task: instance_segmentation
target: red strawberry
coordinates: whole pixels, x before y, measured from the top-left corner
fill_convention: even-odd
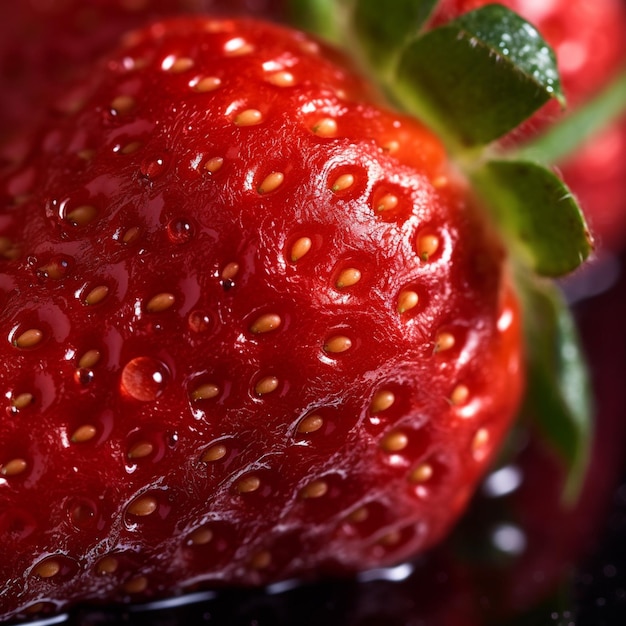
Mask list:
[[[435,543],[457,518],[506,430],[518,404],[522,385],[518,308],[509,286],[503,248],[447,162],[440,142],[417,123],[373,105],[370,92],[330,50],[296,32],[257,22],[180,18],[135,34],[63,100],[66,112],[41,130],[25,158],[9,167],[1,179],[0,268],[2,391],[6,415],[0,427],[0,570],[3,619],[55,609],[80,600],[145,598],[210,584],[255,584],[314,573],[343,572],[398,561]]]
[[[45,0],[21,0],[17,2],[3,2],[0,6],[0,85],[3,93],[0,102],[0,138],[12,134],[17,126],[32,125],[33,119],[39,116],[51,97],[60,94],[71,81],[88,69],[91,63],[117,43],[121,35],[130,29],[140,27],[159,18],[184,13],[198,13],[203,11],[237,13],[245,12],[268,16],[279,14],[279,0],[174,0]]]
[[[501,0],[501,2],[534,24],[554,49],[557,56],[560,74],[570,110],[574,110],[587,102],[614,78],[626,61],[626,5],[620,0],[548,0],[541,2],[530,0]],[[617,249],[622,245],[626,237],[626,118],[609,125],[602,134],[592,137],[578,152],[559,164],[564,180],[578,198],[587,215],[600,247],[610,249]],[[514,133],[515,142],[544,130],[561,116],[557,103],[551,100],[543,110]],[[443,0],[432,22],[438,24],[471,10],[489,4],[492,0]]]

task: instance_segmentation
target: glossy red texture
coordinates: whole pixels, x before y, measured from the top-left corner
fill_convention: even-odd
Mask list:
[[[1,2],[0,7],[0,85],[2,92],[0,103],[0,139],[14,135],[16,128],[32,126],[71,82],[88,70],[92,62],[119,42],[120,37],[126,32],[167,16],[202,13],[259,15],[267,18],[279,16],[283,0],[21,0],[17,2]]]
[[[503,4],[533,23],[555,51],[563,87],[568,103],[568,111],[562,112],[556,102],[548,103],[541,111],[506,138],[506,143],[521,143],[542,132],[568,112],[576,110],[600,92],[626,65],[626,5],[620,0],[501,0]],[[597,133],[578,150],[558,165],[563,178],[576,196],[586,214],[600,250],[619,250],[626,238],[626,121],[622,119],[608,125],[601,133]],[[433,19],[433,25],[440,24],[461,14],[488,4],[490,0],[443,0]]]
[[[342,573],[399,561],[438,542],[460,514],[508,428],[521,396],[522,374],[518,305],[509,287],[503,250],[448,165],[441,143],[417,123],[372,105],[370,90],[341,63],[340,57],[303,34],[258,22],[183,18],[155,25],[131,36],[67,95],[65,108],[36,134],[26,156],[6,167],[1,180],[0,244],[0,360],[7,365],[0,378],[4,417],[0,426],[0,568],[3,618],[52,611],[81,600],[140,600],[209,585],[260,584],[292,577]]]

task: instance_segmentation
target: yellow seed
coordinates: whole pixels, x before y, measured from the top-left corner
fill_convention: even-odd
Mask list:
[[[437,177],[432,181],[433,186],[437,189],[440,189],[445,187],[448,183],[448,177],[442,175]]]
[[[417,251],[419,256],[422,260],[427,261],[436,253],[439,247],[439,239],[436,235],[428,234],[419,237],[417,243]]]
[[[213,157],[205,163],[205,170],[211,173],[215,173],[223,166],[224,160],[222,157]]]
[[[259,380],[255,386],[255,392],[259,395],[265,395],[271,393],[277,389],[279,384],[279,380],[275,377],[271,376],[267,376]]]
[[[135,99],[128,95],[119,95],[112,101],[110,106],[112,111],[117,114],[127,114],[131,112],[134,108],[136,104]]]
[[[398,301],[397,309],[400,314],[404,313],[410,310],[415,308],[419,302],[419,296],[416,291],[410,290],[404,290],[399,294]]]
[[[212,383],[207,383],[200,386],[193,390],[190,396],[193,401],[198,401],[210,399],[217,397],[221,389],[216,385]]]
[[[423,463],[418,466],[411,472],[409,476],[409,480],[414,483],[423,483],[428,481],[432,477],[433,473],[433,469],[431,465],[427,463]]]
[[[71,437],[71,441],[74,443],[83,443],[91,440],[97,435],[97,430],[95,426],[89,424],[78,427],[74,432]]]
[[[124,585],[124,589],[127,593],[132,594],[142,593],[147,589],[148,585],[148,579],[144,576],[139,576],[127,581]]]
[[[271,565],[272,558],[270,552],[266,550],[263,550],[253,555],[250,561],[250,566],[254,569],[258,570],[265,569]]]
[[[14,341],[14,345],[19,348],[24,349],[33,348],[41,342],[43,338],[43,332],[38,329],[29,329],[18,336]]]
[[[52,262],[37,269],[38,273],[42,274],[49,278],[54,280],[58,280],[64,277],[65,273],[65,268],[59,263]]]
[[[354,268],[348,268],[341,271],[336,281],[336,287],[340,289],[347,287],[353,286],[361,280],[361,273],[358,269]]]
[[[275,190],[283,183],[284,179],[284,174],[281,172],[271,172],[262,182],[258,188],[258,193],[261,194],[268,193]]]
[[[137,240],[141,232],[139,227],[130,227],[125,233],[122,239],[123,243],[130,244]]]
[[[266,80],[270,83],[276,86],[281,87],[289,87],[295,85],[295,77],[290,72],[286,71],[278,71],[268,76]]]
[[[394,140],[390,140],[381,146],[383,151],[389,153],[389,154],[393,154],[397,153],[400,148],[400,144],[398,141]]]
[[[140,496],[129,504],[127,511],[132,515],[142,517],[148,516],[154,513],[158,507],[158,502],[153,496]]]
[[[376,208],[377,212],[383,212],[395,209],[397,206],[399,201],[397,196],[393,194],[389,193],[383,196],[378,202]]]
[[[313,499],[323,497],[328,491],[328,485],[325,481],[321,480],[317,480],[312,482],[303,488],[300,493],[301,498],[306,499]]]
[[[84,369],[89,369],[95,366],[99,361],[101,357],[100,351],[96,349],[91,349],[84,353],[81,357],[78,362],[78,367]]]
[[[145,458],[149,456],[153,453],[154,449],[154,445],[150,442],[146,441],[140,441],[133,445],[130,449],[127,454],[128,458],[131,459]]]
[[[401,539],[401,535],[399,531],[391,531],[380,538],[378,543],[383,546],[391,547],[397,545]]]
[[[172,55],[166,58],[162,65],[162,70],[173,73],[181,73],[188,70],[193,67],[194,63],[193,59],[186,57],[181,57],[177,58]]]
[[[58,560],[54,559],[47,559],[40,563],[34,568],[33,573],[38,576],[42,578],[51,578],[58,574],[61,570],[61,565]]]
[[[137,151],[142,145],[142,143],[138,141],[132,141],[127,144],[123,147],[121,148],[120,153],[124,154],[125,155],[131,154]]]
[[[7,237],[0,236],[0,257],[10,260],[14,260],[18,258],[19,254],[19,247]]]
[[[234,123],[238,126],[251,126],[256,125],[262,122],[263,118],[262,114],[259,110],[255,109],[246,109],[235,116]]]
[[[250,493],[258,490],[261,484],[260,480],[257,476],[253,475],[248,475],[237,482],[236,488],[239,493]]]
[[[318,415],[314,414],[306,417],[299,423],[297,431],[301,433],[307,434],[318,431],[323,425],[324,421],[322,417]]]
[[[374,396],[370,405],[370,409],[371,413],[378,413],[383,411],[389,408],[394,404],[395,400],[395,396],[393,392],[388,390],[383,389],[376,392]]]
[[[175,301],[175,296],[170,293],[163,292],[163,293],[158,294],[151,298],[146,305],[146,311],[150,313],[155,313],[162,312],[168,309],[174,305]]]
[[[95,155],[96,154],[95,150],[91,149],[84,149],[77,152],[77,156],[84,161],[91,161]]]
[[[435,352],[441,352],[446,351],[454,347],[455,343],[455,336],[448,332],[440,332],[437,336],[435,347]]]
[[[369,516],[369,510],[365,507],[359,507],[352,512],[348,515],[347,520],[351,523],[361,523],[365,521]]]
[[[207,93],[215,90],[221,86],[221,80],[217,77],[211,76],[206,77],[198,77],[190,82],[190,85],[194,91],[201,93]]]
[[[195,530],[190,534],[188,538],[190,543],[197,545],[205,545],[211,542],[213,538],[214,534],[209,528],[203,527]]]
[[[66,213],[65,220],[76,226],[86,226],[96,217],[97,213],[96,208],[90,205],[82,205]]]
[[[307,54],[314,55],[318,55],[320,52],[320,47],[318,43],[314,41],[306,39],[308,40],[303,40],[300,44],[300,49]]]
[[[110,556],[106,556],[99,561],[96,566],[96,572],[101,575],[112,574],[117,570],[119,566],[119,562],[117,558]]]
[[[485,428],[480,428],[476,433],[473,439],[472,444],[472,449],[474,453],[481,452],[481,449],[485,447],[489,440],[489,431]]]
[[[351,174],[343,174],[337,178],[334,182],[332,186],[332,191],[337,192],[342,191],[349,188],[354,184],[355,180],[354,176]]]
[[[34,398],[33,394],[25,392],[27,393],[22,393],[12,399],[12,406],[17,410],[21,410],[25,408],[33,402]]]
[[[225,445],[220,443],[221,444],[215,444],[208,448],[204,453],[201,460],[208,463],[213,462],[220,460],[225,457],[228,451]]]
[[[227,56],[238,56],[251,53],[254,49],[254,46],[241,38],[235,38],[227,42],[224,46],[224,51]]]
[[[240,268],[239,264],[235,262],[231,262],[226,265],[223,270],[221,275],[223,280],[233,280],[238,273]]]
[[[395,431],[385,435],[380,444],[383,450],[388,453],[394,453],[399,452],[407,447],[408,443],[408,438],[406,434],[400,431]]]
[[[469,397],[469,390],[467,386],[461,384],[456,386],[452,392],[450,399],[451,405],[458,406],[466,403]]]
[[[348,350],[352,347],[352,342],[348,337],[340,335],[330,337],[325,343],[324,346],[324,351],[330,353],[342,353]]]
[[[296,262],[299,260],[309,252],[312,246],[312,240],[307,237],[301,237],[292,245],[290,257],[292,262]]]
[[[93,306],[102,302],[107,296],[109,292],[109,288],[105,285],[101,285],[94,288],[88,293],[84,299],[84,304],[89,306]]]
[[[332,118],[323,118],[314,125],[312,129],[314,134],[320,137],[333,137],[337,134],[338,128],[337,122]]]
[[[15,458],[0,466],[0,474],[11,477],[19,475],[25,472],[28,466],[27,462],[21,458]]]
[[[252,323],[250,327],[250,331],[255,334],[261,334],[273,331],[280,327],[282,323],[281,317],[278,314],[265,314],[261,316]]]
[[[230,32],[231,25],[230,22],[225,22],[219,19],[211,20],[203,18],[202,30],[207,33],[211,33],[214,34]]]

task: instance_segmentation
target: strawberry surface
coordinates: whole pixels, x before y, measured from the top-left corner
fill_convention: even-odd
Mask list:
[[[287,578],[340,573],[397,562],[440,540],[460,514],[517,411],[523,380],[518,304],[509,284],[503,247],[434,136],[416,122],[380,107],[377,98],[337,54],[298,32],[255,21],[179,17],[135,33],[67,93],[25,151],[4,169],[0,185],[1,390],[5,416],[0,426],[0,594],[3,619],[57,610],[75,601],[144,599],[217,584],[257,585]]]
[[[282,0],[22,0],[18,2],[3,2],[0,8],[0,84],[3,88],[0,103],[0,138],[11,136],[18,126],[32,125],[34,119],[38,118],[54,96],[62,92],[69,83],[88,69],[91,63],[117,43],[122,35],[129,30],[171,15],[203,12],[236,14],[241,13],[262,15],[268,17],[279,14]]]

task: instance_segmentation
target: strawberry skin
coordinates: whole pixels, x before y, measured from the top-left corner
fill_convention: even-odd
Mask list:
[[[52,611],[83,600],[139,600],[217,584],[257,585],[290,577],[346,573],[407,558],[441,539],[461,512],[516,413],[523,383],[518,305],[508,282],[504,249],[450,165],[439,141],[420,125],[376,105],[377,98],[336,53],[297,32],[256,21],[177,18],[133,34],[62,99],[56,117],[38,131],[25,155],[6,167],[0,181],[0,358],[4,364],[0,380],[5,415],[0,428],[0,603],[3,619]]]
[[[235,14],[242,13],[279,17],[281,13],[282,0],[164,0],[28,0],[16,2],[3,2],[0,6],[0,84],[2,91],[0,102],[0,138],[12,136],[16,128],[32,124],[42,113],[51,98],[59,94],[96,59],[118,42],[123,33],[168,16],[206,12]]]

